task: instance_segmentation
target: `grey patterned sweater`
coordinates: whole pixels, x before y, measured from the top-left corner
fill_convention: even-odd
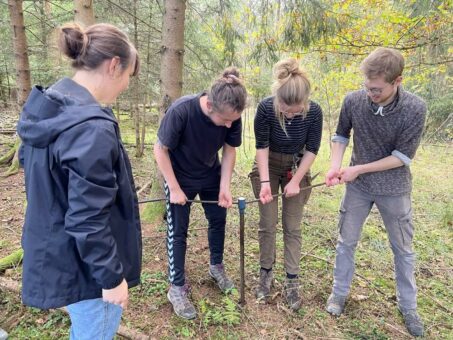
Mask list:
[[[411,192],[412,186],[412,179],[409,166],[415,154],[420,142],[424,126],[426,110],[425,102],[417,96],[405,91],[399,87],[396,99],[380,111],[378,106],[369,99],[364,89],[350,93],[345,98],[341,110],[336,133],[331,140],[347,144],[353,129],[353,149],[350,166],[364,164],[379,160],[391,155],[398,157],[405,164],[403,166],[388,170],[359,175],[353,183],[362,190],[370,194],[395,196]]]

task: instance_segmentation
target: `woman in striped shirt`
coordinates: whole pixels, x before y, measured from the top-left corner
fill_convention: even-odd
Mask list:
[[[274,68],[274,82],[272,86],[272,96],[261,101],[257,109],[254,124],[256,143],[256,160],[250,176],[255,196],[260,199],[259,207],[260,211],[259,233],[260,255],[260,281],[255,293],[258,299],[264,299],[269,295],[273,280],[272,270],[275,260],[276,226],[278,222],[278,200],[272,196],[278,193],[279,189],[283,192],[282,205],[282,221],[284,237],[284,262],[286,274],[284,289],[286,301],[293,310],[299,310],[301,303],[299,293],[300,281],[298,276],[300,271],[301,233],[302,210],[310,195],[310,190],[301,190],[302,187],[309,186],[311,182],[310,170],[320,146],[322,130],[322,110],[318,104],[309,100],[310,82],[294,58],[279,61]]]

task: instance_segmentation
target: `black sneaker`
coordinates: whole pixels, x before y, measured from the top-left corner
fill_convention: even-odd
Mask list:
[[[406,327],[408,331],[412,336],[417,337],[423,336],[424,332],[424,326],[422,321],[415,308],[407,311],[399,310],[402,314],[405,324]]]

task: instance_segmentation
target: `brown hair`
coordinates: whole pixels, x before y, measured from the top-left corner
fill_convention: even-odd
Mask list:
[[[400,52],[394,49],[381,47],[376,49],[367,56],[361,63],[360,68],[366,77],[370,79],[378,77],[383,75],[386,82],[390,83],[394,81],[398,76],[401,76],[404,68],[404,58]]]
[[[283,130],[286,134],[286,130],[284,120],[284,116],[280,109],[281,102],[289,106],[296,105],[303,105],[303,117],[305,118],[310,106],[309,101],[311,86],[307,76],[304,71],[300,68],[297,60],[293,58],[288,58],[280,61],[275,64],[273,72],[275,81],[272,85],[272,93],[274,97],[274,110],[277,117]]]
[[[63,54],[72,59],[72,66],[76,69],[82,69],[93,70],[99,67],[105,61],[118,56],[121,67],[124,71],[133,62],[134,68],[133,76],[138,73],[140,66],[138,54],[134,46],[130,43],[126,34],[113,25],[100,23],[90,26],[85,29],[75,23],[70,23],[61,27],[60,32],[58,45]]]
[[[208,98],[213,105],[213,109],[221,113],[225,108],[227,106],[238,112],[242,112],[245,108],[247,97],[247,91],[240,78],[239,71],[234,67],[229,67],[224,70],[221,77],[214,81],[208,93]]]

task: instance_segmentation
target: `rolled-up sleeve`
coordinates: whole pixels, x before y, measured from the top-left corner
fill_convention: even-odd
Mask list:
[[[332,142],[336,142],[348,145],[350,137],[352,128],[352,118],[350,112],[350,105],[348,95],[344,100],[341,109],[338,123],[335,135],[331,137]]]
[[[403,130],[398,137],[395,145],[395,149],[392,151],[392,155],[398,158],[407,166],[409,166],[416,153],[416,151],[420,143],[423,132],[425,121],[426,111],[426,107],[427,106],[423,105],[420,112],[415,112],[413,117],[410,117],[407,121],[406,127]]]

